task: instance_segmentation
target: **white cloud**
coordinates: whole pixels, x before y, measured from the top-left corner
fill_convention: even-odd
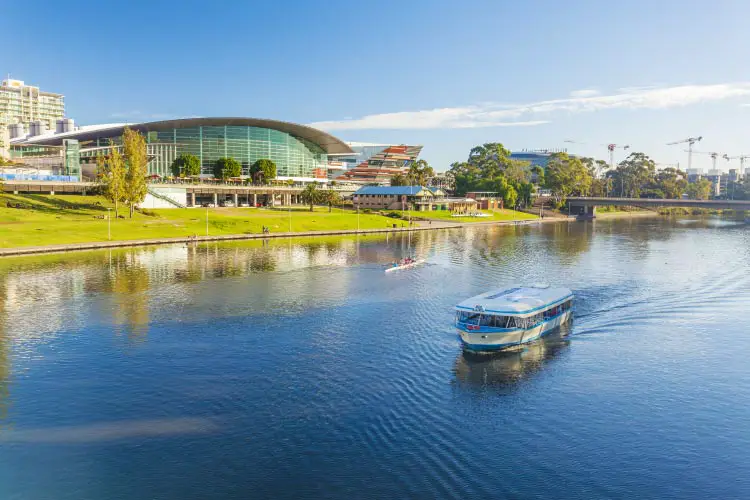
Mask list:
[[[750,95],[750,81],[725,84],[703,85],[687,85],[667,87],[647,87],[622,89],[617,93],[609,95],[591,95],[592,89],[574,91],[569,98],[546,100],[523,104],[508,104],[488,103],[459,107],[412,111],[405,111],[368,115],[360,118],[317,122],[310,126],[327,130],[381,129],[438,129],[513,126],[531,126],[549,123],[548,115],[561,112],[574,113],[591,112],[612,109],[665,109]]]
[[[599,95],[601,93],[595,89],[582,89],[580,90],[575,90],[570,92],[570,97],[576,98],[580,98],[591,97]]]

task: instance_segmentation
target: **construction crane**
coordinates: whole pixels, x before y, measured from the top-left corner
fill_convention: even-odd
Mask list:
[[[744,176],[745,172],[744,165],[745,159],[746,159],[750,158],[750,155],[740,155],[731,157],[724,153],[723,158],[728,161],[739,159],[740,163],[740,170],[738,173],[738,181],[740,177]]]
[[[715,170],[717,169],[717,161],[719,157],[727,157],[727,155],[722,153],[716,152],[707,152],[697,151],[683,150],[692,154],[705,155],[712,157],[712,169]]]
[[[614,160],[614,154],[616,149],[628,150],[631,147],[628,145],[620,145],[612,143],[604,144],[599,142],[598,146],[606,146],[609,152],[609,159],[610,169],[615,169]],[[582,142],[571,140],[563,140],[567,143],[580,144],[587,144],[586,142]]]
[[[692,152],[692,148],[695,143],[701,141],[703,137],[699,136],[697,137],[691,137],[684,140],[677,141],[665,144],[668,145],[675,145],[687,143],[688,145],[688,162],[687,169],[690,170],[691,168]]]

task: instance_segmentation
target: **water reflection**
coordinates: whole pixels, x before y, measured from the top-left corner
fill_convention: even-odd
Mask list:
[[[570,342],[568,338],[569,325],[565,325],[561,329],[519,349],[490,354],[478,354],[462,352],[457,357],[454,368],[456,380],[460,386],[481,390],[489,389],[512,390],[524,381],[538,373],[552,360],[564,352],[568,347]]]

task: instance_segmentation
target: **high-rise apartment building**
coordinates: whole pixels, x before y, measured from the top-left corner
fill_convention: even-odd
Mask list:
[[[33,122],[41,121],[48,130],[54,130],[58,119],[64,118],[64,96],[60,94],[42,91],[38,87],[27,85],[21,80],[5,79],[0,86],[0,124],[10,125],[21,123],[28,127]]]

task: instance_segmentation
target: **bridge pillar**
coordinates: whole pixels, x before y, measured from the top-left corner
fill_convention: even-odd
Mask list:
[[[239,206],[239,202],[238,193],[235,192],[233,195],[234,206],[237,207]]]
[[[213,203],[215,207],[218,206],[218,195],[215,191],[213,194]]]
[[[257,193],[253,193],[253,206],[257,206]]]
[[[191,201],[191,206],[194,207],[196,206],[196,199],[194,191],[193,193],[192,191],[190,199]]]

